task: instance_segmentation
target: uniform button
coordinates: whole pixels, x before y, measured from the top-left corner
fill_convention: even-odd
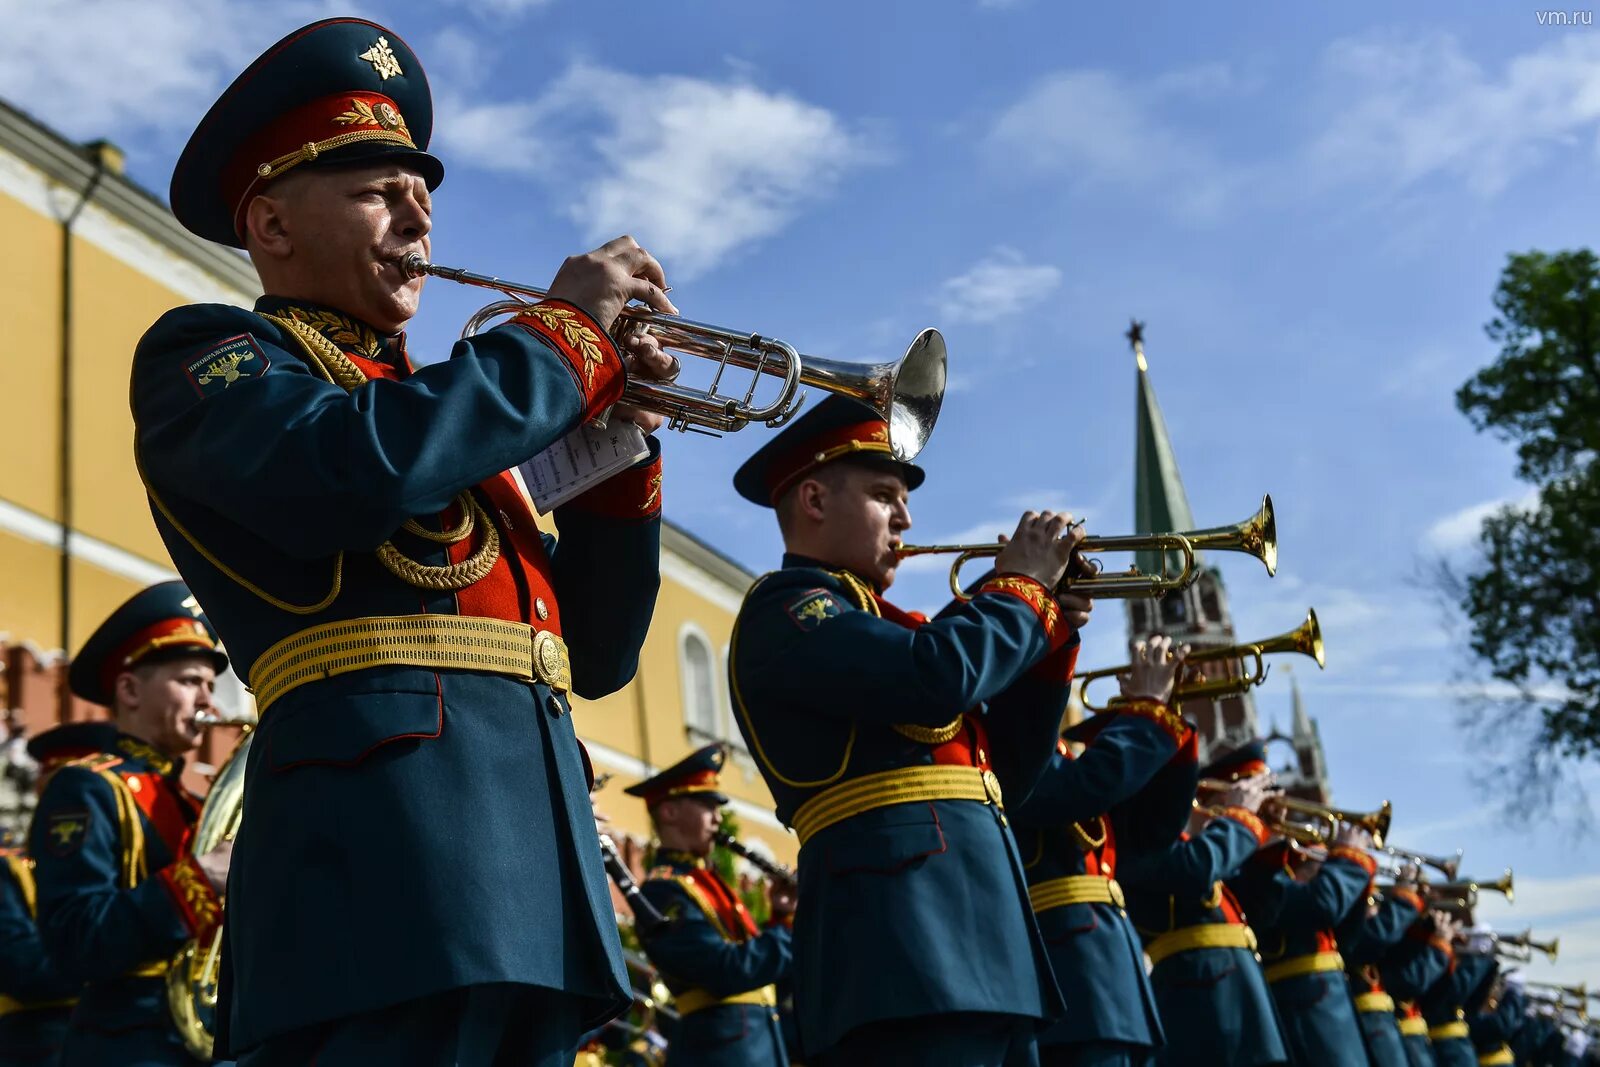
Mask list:
[[[564,714],[565,709],[559,698],[553,692],[547,695],[547,707],[553,717],[559,718]]]
[[[536,597],[534,604],[535,613],[538,619],[542,621],[548,619],[549,615],[549,608],[545,601],[540,597]]]
[[[129,778],[127,781],[130,791],[135,792],[140,792],[142,788],[142,782],[137,778]]]

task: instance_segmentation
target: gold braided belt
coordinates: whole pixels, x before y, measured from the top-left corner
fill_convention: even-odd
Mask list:
[[[1477,1062],[1481,1067],[1501,1067],[1501,1065],[1513,1065],[1517,1062],[1515,1056],[1506,1044],[1502,1044],[1496,1049],[1490,1052],[1479,1054]]]
[[[1357,1013],[1382,1013],[1393,1014],[1395,1007],[1395,1003],[1391,995],[1384,992],[1374,991],[1358,995],[1353,999]]]
[[[1420,1036],[1427,1037],[1429,1033],[1428,1024],[1424,1018],[1418,1016],[1414,1017],[1402,1017],[1397,1020],[1398,1030],[1403,1037]]]
[[[776,990],[773,984],[757,989],[725,997],[718,997],[703,988],[692,988],[674,996],[673,1004],[681,1017],[710,1008],[727,1005],[754,1005],[772,1008],[777,1005]]]
[[[383,666],[465,669],[507,675],[523,680],[542,682],[555,692],[566,692],[571,686],[570,659],[561,636],[523,624],[479,616],[421,615],[358,618],[311,627],[276,642],[258,657],[249,676],[259,712],[263,714],[274,701],[303,684],[355,671]]]
[[[1266,981],[1270,984],[1296,977],[1322,972],[1343,971],[1345,966],[1341,955],[1336,950],[1292,957],[1273,964],[1265,968]]]
[[[24,1002],[7,995],[0,994],[0,1017],[21,1012],[70,1007],[77,1003],[77,997],[55,1000],[31,1002]]]
[[[1232,923],[1212,923],[1195,925],[1172,930],[1159,936],[1147,946],[1146,951],[1153,967],[1168,957],[1185,952],[1206,949],[1245,949],[1254,953],[1258,945],[1253,931],[1248,925]]]
[[[795,813],[792,824],[802,847],[816,833],[846,819],[871,810],[896,804],[942,800],[972,800],[1003,808],[1000,782],[993,772],[972,767],[941,765],[919,765],[878,772],[842,782],[809,799]]]
[[[1470,1032],[1468,1024],[1462,1020],[1457,1020],[1430,1027],[1427,1032],[1431,1041],[1458,1039],[1470,1039]]]
[[[1037,913],[1068,905],[1095,903],[1109,904],[1120,908],[1125,906],[1124,896],[1119,884],[1113,879],[1097,875],[1064,876],[1029,886],[1029,896],[1032,910]]]

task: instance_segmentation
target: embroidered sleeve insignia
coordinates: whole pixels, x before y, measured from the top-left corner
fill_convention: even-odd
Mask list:
[[[842,613],[842,608],[836,597],[827,590],[818,588],[808,591],[787,605],[786,611],[797,627],[804,631],[814,630],[824,622]]]
[[[225,340],[185,365],[185,373],[198,394],[203,398],[222,391],[243,379],[259,377],[271,366],[268,358],[250,335],[242,334]]]
[[[50,814],[47,824],[47,836],[48,846],[52,855],[63,858],[75,854],[82,846],[89,824],[90,815],[88,809],[76,809]]]

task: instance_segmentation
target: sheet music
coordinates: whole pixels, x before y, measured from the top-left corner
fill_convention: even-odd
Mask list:
[[[538,510],[547,514],[559,505],[648,456],[649,452],[642,430],[631,422],[613,420],[605,430],[589,425],[580,427],[518,468]]]

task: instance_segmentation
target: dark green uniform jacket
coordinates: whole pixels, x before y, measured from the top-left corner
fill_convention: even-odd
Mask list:
[[[1368,1067],[1368,1061],[1342,967],[1273,980],[1272,965],[1336,950],[1334,927],[1364,900],[1371,875],[1370,857],[1336,846],[1315,876],[1305,883],[1295,880],[1283,866],[1280,849],[1264,849],[1231,884],[1255,932],[1292,1063],[1336,1067]]]
[[[68,1020],[80,984],[57,968],[45,949],[36,924],[36,888],[31,861],[21,849],[0,851],[0,1067],[43,1067],[57,1063],[65,1039]]]
[[[1169,1042],[1156,1059],[1164,1067],[1206,1067],[1222,1063],[1244,1067],[1262,1067],[1289,1062],[1275,1008],[1255,953],[1246,947],[1198,948],[1166,956],[1152,969],[1151,982]],[[1214,818],[1194,836],[1185,835],[1165,849],[1136,850],[1123,858],[1120,873],[1133,921],[1148,945],[1167,932],[1203,925],[1245,925],[1244,913],[1224,882],[1235,876],[1257,849],[1266,832],[1253,814],[1238,808],[1231,817]]]
[[[570,304],[550,303],[456,345],[450,359],[414,370],[400,338],[386,338],[338,311],[263,297],[255,312],[210,304],[171,311],[143,337],[134,360],[132,398],[138,456],[167,549],[228,648],[236,671],[261,690],[253,669],[265,649],[313,625],[424,614],[527,626],[565,638],[573,693],[599,698],[632,678],[658,587],[660,473],[652,459],[556,509],[560,543],[539,532],[526,493],[508,472],[605,408],[622,390],[622,362],[603,331]],[[630,997],[587,790],[591,776],[565,699],[549,682],[456,665],[438,669],[402,663],[323,676],[287,691],[267,708],[248,759],[243,812],[230,877],[224,990],[232,1048],[246,1049],[273,1035],[478,983],[521,983],[569,993],[594,1025],[626,1007]],[[469,575],[464,585],[428,584],[378,552],[385,544],[416,565]],[[359,372],[347,379],[323,371],[315,353],[330,345]]]
[[[990,767],[1012,804],[1024,800],[1052,757],[1078,639],[1059,620],[1041,585],[1030,580],[993,578],[971,600],[925,624],[881,600],[857,578],[792,554],[751,589],[739,613],[730,656],[731,683],[742,732],[774,795],[779,817],[792,826],[806,801],[872,773],[910,767]],[[1033,916],[1017,845],[999,806],[974,799],[932,799],[864,809],[802,838],[795,931],[796,1007],[802,1048],[807,1058],[828,1049],[852,1029],[872,1022],[960,1012],[1050,1018],[1062,1007]]]
[[[83,986],[67,1043],[113,1041],[118,1034],[159,1046],[175,1035],[166,997],[165,968],[182,944],[216,916],[216,901],[193,861],[180,848],[200,806],[178,781],[182,766],[105,722],[61,726],[34,739],[29,748],[46,766],[47,777],[30,831],[30,850],[35,857],[40,933],[58,971]]]
[[[1175,714],[1155,703],[1154,714],[1126,711],[1107,715],[1112,720],[1097,732],[1077,759],[1063,740],[1045,775],[1024,803],[1010,808],[1036,914],[1069,1013],[1040,1037],[1041,1046],[1110,1042],[1154,1048],[1162,1044],[1162,1028],[1144,968],[1141,945],[1123,905],[1103,902],[1055,903],[1049,890],[1066,878],[1089,875],[1115,880],[1119,861],[1117,832],[1109,815],[1113,807],[1131,799],[1177,752],[1184,728]]]
[[[650,938],[644,948],[678,1002],[680,1016],[669,1043],[674,1064],[710,1067],[781,1067],[788,1062],[776,1008],[759,1004],[728,1004],[685,1010],[692,1005],[683,994],[719,999],[766,989],[787,978],[792,964],[790,929],[777,925],[759,933],[732,889],[705,862],[687,854],[663,851],[640,889],[654,906],[672,920],[670,926]]]

